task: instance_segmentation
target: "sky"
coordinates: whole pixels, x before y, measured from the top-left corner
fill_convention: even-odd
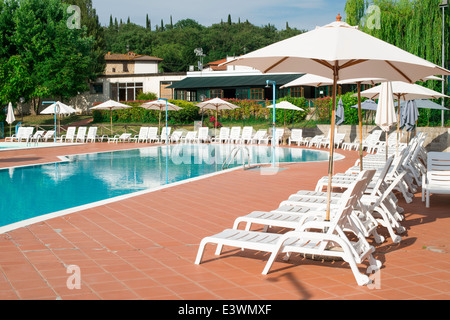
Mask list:
[[[110,15],[126,22],[129,16],[132,22],[144,26],[147,13],[153,26],[161,24],[161,18],[167,24],[172,16],[173,23],[183,19],[192,19],[205,26],[209,26],[227,20],[230,13],[233,22],[238,22],[239,17],[242,22],[247,20],[258,27],[269,23],[279,29],[285,29],[287,21],[292,28],[311,30],[318,26],[322,26],[335,21],[338,13],[345,17],[344,9],[346,0],[228,0],[224,1],[212,0],[114,0],[92,0],[93,5],[96,10],[102,25],[109,25]]]

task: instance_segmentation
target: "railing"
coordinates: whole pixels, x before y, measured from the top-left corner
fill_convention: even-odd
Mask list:
[[[239,151],[241,151],[242,155],[243,165],[244,170],[246,170],[246,167],[244,153],[245,152],[247,156],[247,169],[250,169],[250,153],[249,149],[245,146],[237,146],[232,149],[232,150],[226,159],[222,166],[222,170],[226,169],[230,168],[229,167],[236,157]]]

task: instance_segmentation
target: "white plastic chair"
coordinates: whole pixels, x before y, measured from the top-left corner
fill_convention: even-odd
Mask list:
[[[59,139],[62,142],[74,142],[76,136],[75,135],[76,131],[76,127],[68,127],[66,134],[61,136]]]
[[[241,138],[241,127],[232,127],[230,133],[229,142],[232,143],[238,143]]]
[[[193,143],[197,141],[197,132],[195,131],[188,131],[185,137],[182,137],[182,138],[181,142],[186,143]]]
[[[199,143],[203,143],[210,142],[211,140],[211,138],[208,133],[209,133],[209,128],[205,127],[202,127],[198,129],[198,135],[196,139],[197,142]]]
[[[148,141],[150,143],[154,142],[158,142],[158,128],[156,127],[150,127],[148,130],[147,142]]]
[[[170,143],[171,133],[171,127],[163,127],[161,133],[159,142],[166,142],[167,139]]]
[[[77,132],[77,136],[76,137],[75,142],[83,142],[84,144],[86,137],[87,127],[79,127]]]
[[[212,140],[212,142],[226,143],[229,140],[230,136],[230,128],[226,127],[222,127],[219,132],[219,136],[214,137]]]
[[[450,153],[446,152],[428,152],[427,171],[425,175],[423,175],[422,188],[422,201],[426,201],[426,207],[429,208],[430,206],[430,194],[450,194]]]
[[[252,143],[260,144],[263,142],[265,142],[265,144],[268,144],[267,130],[265,129],[261,129],[256,132],[256,134],[252,137],[251,142]]]
[[[131,140],[137,143],[140,142],[147,142],[148,140],[148,135],[149,127],[141,127],[139,131],[139,134],[134,136]]]
[[[247,144],[251,142],[252,140],[254,130],[252,126],[247,126],[243,128],[241,137],[240,142],[240,143],[245,144]]]
[[[299,147],[302,142],[303,144],[303,135],[302,137],[303,132],[302,129],[292,129],[291,134],[291,135],[288,140],[288,143],[290,147],[291,143],[296,143]]]
[[[132,134],[130,133],[124,133],[120,135],[116,135],[116,136],[112,138],[108,138],[108,143],[129,142],[131,141]]]
[[[89,127],[89,129],[86,138],[86,142],[90,142],[95,143],[97,139],[97,132],[98,128],[96,127]]]

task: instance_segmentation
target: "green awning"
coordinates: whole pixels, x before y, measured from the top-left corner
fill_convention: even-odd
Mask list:
[[[282,86],[300,77],[305,74],[268,74],[264,75],[238,76],[225,76],[203,77],[188,77],[180,81],[175,83],[168,87],[174,89],[194,89],[217,88],[253,87],[258,87],[265,86],[267,80],[275,81],[277,86]]]

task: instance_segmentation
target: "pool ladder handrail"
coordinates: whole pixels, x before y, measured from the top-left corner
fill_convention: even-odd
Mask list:
[[[250,152],[247,146],[235,146],[230,153],[226,159],[222,166],[222,170],[226,169],[230,168],[229,167],[236,157],[239,151],[243,152],[242,153],[243,165],[244,170],[246,170],[244,151],[246,151],[247,159],[247,164],[248,168],[246,169],[250,169]]]
[[[33,140],[33,135],[31,135],[27,138],[27,142],[26,146],[29,147],[33,146],[32,145],[32,143],[34,139]],[[34,142],[35,142],[34,146],[38,146],[38,144],[39,140],[43,137],[40,135],[38,135],[35,140]]]

